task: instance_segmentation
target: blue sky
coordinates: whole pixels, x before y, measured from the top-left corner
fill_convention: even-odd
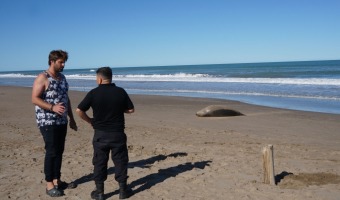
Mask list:
[[[44,69],[48,68],[47,61],[49,52],[54,49],[62,49],[69,52],[69,59],[66,68],[87,68],[104,66],[117,67],[175,65],[260,62],[340,59],[340,1],[336,0],[225,0],[94,0],[61,0],[57,1],[47,0],[0,0],[0,7],[0,71]]]

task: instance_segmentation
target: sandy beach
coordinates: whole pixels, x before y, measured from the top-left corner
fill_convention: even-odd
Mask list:
[[[340,198],[340,115],[287,110],[251,105],[233,101],[210,99],[176,97],[129,95],[135,105],[136,113],[126,115],[126,131],[130,158],[128,182],[135,193],[130,199],[201,199],[256,199],[260,200],[271,199],[288,199],[335,200]],[[31,88],[0,86],[0,144],[1,150],[0,173],[0,199],[51,199],[45,193],[45,184],[43,171],[44,143],[35,121],[34,107],[31,101]],[[56,199],[90,199],[90,193],[94,187],[92,179],[92,128],[75,116],[79,128],[77,132],[69,129],[67,137],[62,169],[62,180],[69,182],[73,181],[78,184],[78,188],[65,190],[66,195]],[[262,148],[271,143],[274,147],[275,173],[279,182],[275,186],[263,184]],[[196,117],[195,112],[209,105],[223,105],[243,113],[245,116],[209,118]],[[118,185],[114,178],[114,165],[109,161],[109,178],[105,183],[105,194],[107,199],[118,199]],[[74,111],[86,92],[70,91],[70,97]]]

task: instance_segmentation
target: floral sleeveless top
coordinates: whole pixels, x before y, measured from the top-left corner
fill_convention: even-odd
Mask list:
[[[56,80],[45,71],[44,73],[47,77],[49,82],[49,86],[48,87],[43,93],[41,97],[44,101],[54,105],[58,103],[62,102],[65,107],[66,112],[62,115],[57,114],[52,111],[43,109],[38,106],[35,106],[36,118],[36,122],[37,120],[38,127],[41,127],[49,125],[63,125],[68,123],[67,115],[68,105],[68,89],[69,87],[65,77],[63,74],[59,74],[60,78],[59,80]]]

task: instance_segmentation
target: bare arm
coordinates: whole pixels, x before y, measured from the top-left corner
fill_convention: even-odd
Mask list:
[[[32,102],[33,104],[38,106],[43,109],[48,110],[50,110],[60,115],[61,115],[65,112],[65,108],[62,103],[59,103],[54,105],[44,101],[41,97],[41,96],[48,86],[48,80],[45,74],[44,75],[43,73],[38,75],[33,84],[32,91]]]
[[[86,112],[83,111],[78,108],[77,107],[76,112],[80,118],[92,125],[92,119],[88,116]]]
[[[32,91],[32,102],[33,104],[38,106],[43,109],[50,110],[51,110],[52,106],[52,104],[50,104],[42,100],[41,97],[42,94],[46,89],[48,85],[46,84],[48,84],[46,76],[43,74],[39,74],[37,78],[35,80],[33,84]]]

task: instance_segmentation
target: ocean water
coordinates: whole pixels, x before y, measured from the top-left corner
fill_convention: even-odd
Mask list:
[[[213,98],[235,100],[247,103],[266,106],[298,110],[340,114],[340,60],[333,60],[331,61],[314,61],[259,63],[195,65],[143,67],[138,67],[112,68],[114,76],[113,80],[117,85],[126,89],[129,94],[163,95],[174,96],[184,96],[202,98]],[[66,76],[70,86],[70,90],[88,91],[96,87],[95,76],[95,72],[96,68],[88,69],[67,69],[67,65],[63,72]],[[37,70],[33,71],[12,71],[0,72],[0,85],[9,85],[31,87],[34,79],[42,70]]]

